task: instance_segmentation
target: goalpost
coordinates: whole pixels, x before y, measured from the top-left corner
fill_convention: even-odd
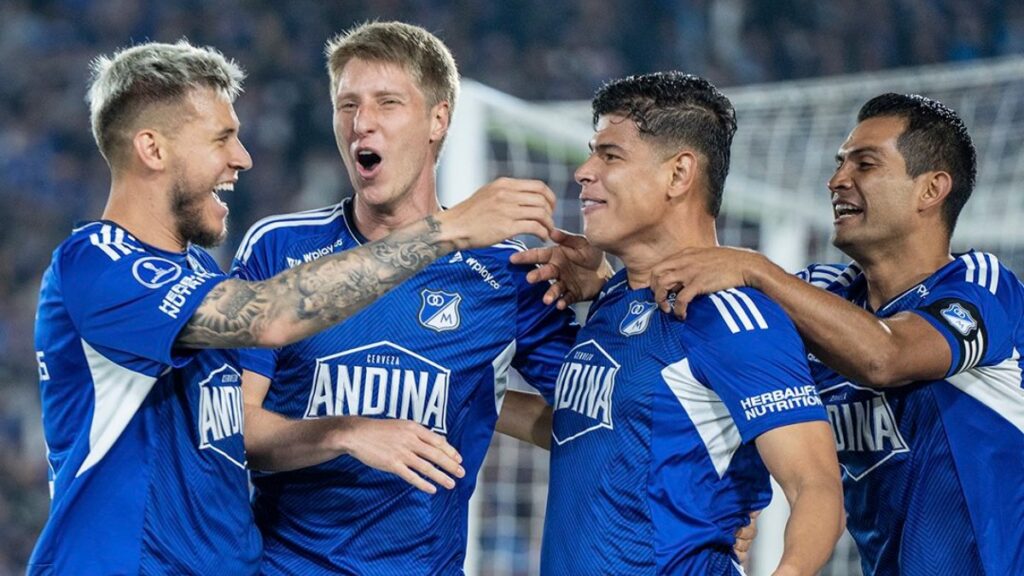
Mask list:
[[[975,248],[992,252],[1013,269],[1024,270],[1024,194],[1016,186],[1024,181],[1024,56],[994,60],[725,89],[736,108],[739,126],[732,148],[732,160],[718,225],[721,243],[756,248],[794,272],[808,262],[842,262],[846,258],[829,244],[832,217],[826,181],[834,169],[834,154],[854,125],[857,110],[867,99],[885,92],[918,93],[940,100],[957,111],[966,123],[978,150],[978,178],[975,192],[960,218],[953,240],[954,251]],[[560,198],[555,222],[570,231],[582,229],[573,170],[585,158],[591,133],[589,102],[529,103],[471,81],[464,81],[439,175],[443,203],[452,204],[499,175],[543,179]],[[473,502],[467,575],[536,575],[548,476],[548,453],[496,434],[482,471]],[[756,541],[751,575],[768,574],[781,552],[785,500],[779,493],[759,523],[760,535]],[[823,575],[859,576],[858,558],[852,544],[845,538]]]

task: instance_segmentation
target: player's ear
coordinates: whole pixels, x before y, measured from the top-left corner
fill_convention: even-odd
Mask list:
[[[692,189],[696,181],[698,169],[698,158],[692,150],[684,149],[679,151],[668,160],[668,165],[670,169],[669,178],[668,194],[669,198],[677,198],[683,196]]]
[[[926,172],[918,177],[920,180],[920,191],[918,195],[918,211],[924,211],[936,208],[942,204],[951,192],[952,184],[952,179],[949,173],[944,171],[934,171],[932,172]]]
[[[430,142],[436,142],[443,138],[448,130],[450,119],[450,104],[446,101],[441,101],[431,109],[431,123]]]
[[[155,171],[161,171],[166,168],[168,148],[168,141],[164,136],[154,129],[142,129],[135,133],[132,139],[132,146],[134,154],[141,163],[148,168]]]

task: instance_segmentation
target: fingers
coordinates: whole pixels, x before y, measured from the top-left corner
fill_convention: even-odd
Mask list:
[[[438,486],[442,486],[449,490],[455,487],[455,481],[449,476],[435,466],[430,462],[422,458],[414,458],[407,464],[410,468],[421,476],[429,480]]]
[[[674,314],[679,318],[685,320],[688,306],[693,299],[701,293],[699,289],[693,285],[688,285],[678,292],[673,307]]]
[[[553,251],[553,247],[542,247],[540,248],[532,248],[522,252],[513,253],[510,257],[510,261],[514,264],[526,265],[533,264],[544,264],[550,261]],[[554,239],[554,230],[552,233],[552,239]],[[533,282],[536,280],[529,280]]]
[[[425,493],[432,495],[436,493],[437,489],[434,485],[428,482],[410,469],[410,468],[404,466],[394,471],[393,472],[409,484]]]

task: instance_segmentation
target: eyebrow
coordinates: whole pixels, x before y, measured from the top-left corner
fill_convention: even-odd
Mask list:
[[[856,155],[867,154],[880,154],[881,152],[879,148],[874,146],[864,146],[851,149],[844,152],[840,151],[835,156],[835,162],[842,162],[845,158]]]
[[[618,145],[609,143],[604,143],[595,145],[592,141],[588,145],[591,152],[600,152],[613,151],[624,152],[624,148]]]
[[[217,132],[215,139],[219,139],[237,133],[238,129],[234,127],[226,127]]]

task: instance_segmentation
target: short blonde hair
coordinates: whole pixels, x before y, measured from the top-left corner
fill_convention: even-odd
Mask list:
[[[330,39],[325,46],[328,73],[330,77],[331,97],[333,103],[342,70],[351,59],[356,58],[368,61],[389,63],[399,65],[409,72],[426,98],[428,104],[431,108],[441,102],[448,102],[449,118],[453,115],[459,88],[459,78],[456,64],[450,51],[440,39],[421,27],[399,22],[367,22],[341,33]]]
[[[212,47],[196,47],[183,39],[174,44],[160,43],[145,43],[120,50],[109,56],[99,56],[90,63],[92,72],[87,98],[89,104],[92,132],[102,155],[112,167],[129,146],[138,120],[145,112],[154,107],[162,107],[181,104],[193,89],[210,88],[217,91],[233,103],[241,91],[245,74],[237,64]]]

